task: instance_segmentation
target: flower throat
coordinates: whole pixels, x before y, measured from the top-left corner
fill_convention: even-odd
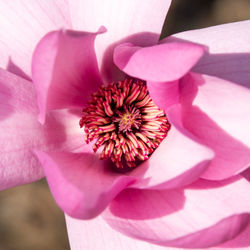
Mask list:
[[[147,159],[167,135],[170,125],[163,111],[156,106],[149,94],[146,85],[142,81],[130,79],[126,80],[100,87],[98,91],[92,95],[87,107],[83,109],[83,114],[79,123],[80,127],[84,127],[85,135],[85,141],[88,143],[94,140],[93,151],[97,152],[98,148],[102,149],[100,156],[101,159],[111,159],[115,166],[120,169],[125,167],[134,168],[141,162]]]

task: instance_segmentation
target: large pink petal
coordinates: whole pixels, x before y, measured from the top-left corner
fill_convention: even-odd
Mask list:
[[[249,111],[250,99],[250,90],[232,83],[217,78],[204,75],[200,76],[196,74],[191,74],[182,79],[180,87],[181,91],[182,110],[177,107],[173,107],[171,111],[168,110],[169,119],[175,124],[181,118],[181,126],[188,130],[201,142],[215,151],[215,157],[211,164],[202,177],[209,179],[224,179],[236,174],[250,166],[250,135],[249,131],[250,121]],[[180,115],[178,118],[178,112]]]
[[[96,218],[86,221],[74,219],[66,215],[66,221],[68,234],[71,250],[83,250],[87,249],[102,250],[129,250],[166,250],[166,247],[159,246],[152,244],[134,239],[126,236],[112,229],[100,216]],[[179,250],[175,248],[167,248],[167,249],[170,250]]]
[[[147,161],[144,162],[129,174],[140,179],[132,186],[134,187],[152,189],[167,189],[179,187],[192,183],[200,177],[206,169],[210,161],[213,157],[213,152],[209,149],[195,142],[182,134],[173,126],[172,126],[167,136]],[[191,152],[197,152],[194,154]]]
[[[38,161],[31,151],[35,148],[42,149],[64,148],[73,149],[80,145],[76,141],[75,137],[76,130],[72,125],[73,120],[71,115],[67,115],[67,119],[63,118],[66,122],[62,125],[62,114],[51,115],[43,128],[37,120],[38,108],[36,104],[36,97],[33,84],[6,71],[0,69],[0,190],[14,186],[31,182],[43,177],[43,172]],[[76,118],[75,122],[77,127],[79,118]]]
[[[41,126],[37,121],[37,110],[35,92],[32,83],[31,83],[3,70],[0,70],[0,189],[3,189],[22,184],[37,180],[43,177],[43,172],[39,165],[40,165],[30,150],[34,147],[39,146],[44,143],[43,132]]]
[[[49,31],[61,28],[71,28],[70,14],[67,1],[53,0],[47,1],[39,0],[35,1],[15,0],[10,1],[0,0],[0,48],[1,54],[0,63],[0,67],[6,68],[10,59],[29,76],[31,76],[31,57],[36,44]],[[13,68],[9,68],[13,72],[18,74],[20,73]]]
[[[245,85],[250,86],[250,71],[249,67],[250,57],[250,46],[249,48],[250,38],[249,32],[250,26],[250,21],[241,21],[243,22],[230,23],[198,30],[187,31],[182,33],[176,34],[175,37],[186,40],[205,45],[209,47],[209,54],[203,57],[195,67],[194,70],[201,73],[212,75],[231,81]]]
[[[189,248],[205,248],[217,245],[233,238],[243,230],[245,229],[249,222],[250,202],[250,194],[249,183],[244,179],[237,178],[220,183],[202,180],[185,189],[179,189],[156,191],[149,190],[127,189],[120,193],[113,201],[109,207],[104,213],[105,220],[115,229],[131,237],[143,240],[160,245]]]
[[[72,250],[88,249],[92,248],[96,250],[115,250],[118,248],[122,250],[128,250],[126,249],[137,250],[162,250],[166,249],[166,247],[161,246],[142,241],[132,238],[125,236],[125,235],[114,230],[106,224],[100,216],[94,219],[86,221],[74,219],[66,215],[66,222],[70,246]],[[250,242],[250,223],[247,228],[235,238],[215,247],[209,248],[211,250],[226,250],[228,249],[249,250]],[[167,246],[167,250],[187,250],[187,248],[176,248],[168,247]],[[203,248],[199,250],[205,250]]]
[[[38,103],[40,110],[39,121],[44,122],[46,111],[53,109],[75,107],[82,108],[86,102],[90,94],[94,92],[102,83],[99,73],[94,48],[94,41],[97,34],[102,32],[105,30],[100,28],[100,31],[96,33],[88,33],[63,30],[52,32],[48,34],[40,41],[35,50],[32,63],[32,76],[36,87],[38,98]]]
[[[69,2],[73,27],[80,30],[93,31],[98,29],[102,24],[109,30],[105,35],[97,39],[97,43],[96,45],[99,62],[100,63],[104,52],[110,44],[111,44],[127,37],[133,34],[143,32],[151,32],[160,34],[164,21],[166,15],[171,2],[170,0],[122,0],[124,1],[110,0],[103,1],[97,0],[87,0],[83,1],[77,0],[70,0]],[[159,36],[158,35],[155,41],[156,43]]]
[[[123,44],[117,47],[114,52],[114,61],[117,66],[123,71],[129,75],[138,78],[150,81],[160,82],[177,80],[187,73],[197,62],[201,57],[205,51],[204,47],[196,44],[184,42],[166,42],[153,46],[144,48],[130,44]]]
[[[92,148],[87,144],[84,149],[84,153],[48,152],[36,151],[36,154],[40,161],[44,169],[45,174],[52,193],[57,203],[61,208],[65,212],[69,215],[76,218],[86,219],[93,218],[103,211],[112,199],[122,190],[134,182],[135,178],[112,172],[109,165],[110,163],[105,161],[101,161],[98,156],[92,152]]]

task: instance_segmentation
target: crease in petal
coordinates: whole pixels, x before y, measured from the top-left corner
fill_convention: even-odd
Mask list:
[[[129,75],[138,78],[149,81],[156,82],[169,82],[177,80],[187,73],[198,61],[202,56],[206,49],[205,47],[197,44],[186,42],[162,42],[159,44],[154,46],[148,47],[144,47],[135,46],[132,44],[127,43],[117,46],[114,51],[114,61],[117,66],[123,71]]]
[[[174,124],[184,133],[189,136],[192,135],[196,140],[212,149],[215,153],[215,157],[206,171],[203,176],[204,178],[218,180],[230,177],[239,173],[250,166],[249,139],[250,137],[248,129],[250,123],[248,110],[249,96],[249,90],[245,88],[218,78],[202,75],[194,74],[190,74],[183,78],[180,87],[181,104],[174,106],[167,111],[169,120]]]
[[[135,181],[135,178],[113,172],[109,169],[108,162],[99,160],[98,156],[92,153],[92,149],[88,144],[84,148],[84,153],[51,152],[34,151],[42,165],[51,191],[57,203],[62,210],[73,218],[87,219],[94,218],[106,208],[109,203],[117,194]]]
[[[130,237],[165,246],[187,248],[203,248],[212,247],[234,238],[246,228],[250,220],[249,211],[249,184],[244,178],[238,177],[232,180],[220,183],[210,181],[200,180],[184,189],[162,190],[149,190],[127,189],[123,191],[113,200],[108,209],[104,211],[103,217],[112,228]]]
[[[94,33],[80,32],[68,30],[61,30],[48,33],[38,44],[33,55],[32,66],[32,77],[37,93],[38,105],[40,110],[39,121],[43,123],[45,119],[46,112],[53,109],[74,108],[82,108],[88,99],[90,94],[96,91],[97,89],[102,83],[99,73],[94,48],[94,43],[96,35],[105,32],[105,28],[101,27],[98,32]]]

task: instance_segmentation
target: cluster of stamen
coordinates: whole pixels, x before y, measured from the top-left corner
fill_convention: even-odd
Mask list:
[[[142,161],[146,160],[158,146],[166,136],[169,129],[170,125],[163,111],[156,106],[149,94],[146,85],[141,81],[129,79],[126,80],[100,87],[98,91],[92,95],[91,99],[88,103],[88,107],[83,109],[83,115],[80,121],[80,127],[84,127],[85,135],[84,134],[86,143],[96,140],[93,146],[94,152],[102,148],[100,156],[101,160],[110,158],[119,169],[125,166],[132,168]]]

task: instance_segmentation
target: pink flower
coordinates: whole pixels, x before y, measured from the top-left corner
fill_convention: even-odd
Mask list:
[[[160,29],[170,2],[165,0],[109,1],[90,0],[78,1],[0,1],[0,50],[3,54],[0,61],[2,67],[7,66],[7,70],[0,70],[0,147],[0,185],[1,189],[36,181],[45,175],[58,206],[71,217],[66,216],[72,249],[160,249],[159,245],[184,248],[205,248],[215,246],[226,248],[249,247],[249,215],[250,207],[249,182],[250,142],[249,126],[250,122],[249,107],[250,98],[249,83],[249,21],[223,25],[206,29],[181,33],[158,42]],[[89,144],[84,143],[83,132],[78,123],[82,115],[81,111],[92,93],[96,92],[101,84],[116,81],[125,77],[125,73],[131,77],[146,81],[150,95],[155,103],[164,110],[171,125],[168,135],[149,158],[132,171],[124,173],[110,171],[110,162],[100,160]],[[103,24],[108,30],[102,27],[96,33],[88,32],[98,29]],[[61,26],[72,30],[60,30]],[[131,241],[132,237],[143,241]],[[92,220],[77,220],[70,217]]]

